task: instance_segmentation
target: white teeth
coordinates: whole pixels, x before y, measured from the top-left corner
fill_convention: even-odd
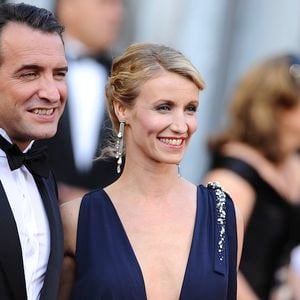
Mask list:
[[[173,139],[165,138],[161,138],[160,141],[166,144],[171,145],[177,146],[181,145],[183,140],[181,139]]]
[[[34,108],[33,113],[40,115],[51,115],[54,111],[53,107],[52,109],[35,109]]]

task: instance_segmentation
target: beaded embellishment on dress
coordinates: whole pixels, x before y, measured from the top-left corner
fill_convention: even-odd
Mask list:
[[[214,189],[216,194],[216,207],[218,238],[217,244],[218,248],[217,251],[219,260],[222,261],[224,260],[225,242],[225,235],[226,213],[226,195],[221,185],[217,182],[209,182],[207,186],[210,188]]]

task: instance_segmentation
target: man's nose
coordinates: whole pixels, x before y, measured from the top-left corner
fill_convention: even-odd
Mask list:
[[[54,78],[43,78],[45,79],[41,80],[38,93],[39,98],[47,100],[53,102],[58,102],[60,99],[60,93],[59,89],[58,84]]]

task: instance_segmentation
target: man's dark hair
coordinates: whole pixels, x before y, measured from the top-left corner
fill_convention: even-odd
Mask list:
[[[38,7],[23,3],[16,4],[10,3],[0,4],[0,34],[4,27],[10,22],[20,23],[41,31],[51,33],[56,33],[60,36],[63,41],[62,36],[64,29],[63,24],[60,24],[54,14],[50,11],[44,8],[38,8]]]

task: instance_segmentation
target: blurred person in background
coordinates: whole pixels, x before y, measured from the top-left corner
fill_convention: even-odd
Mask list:
[[[218,181],[231,196],[241,211],[245,221],[245,237],[239,275],[238,299],[270,299],[271,292],[276,286],[276,271],[287,262],[291,248],[299,242],[300,233],[299,227],[300,177],[300,163],[298,150],[300,146],[300,58],[294,55],[283,55],[268,59],[250,69],[241,80],[234,91],[230,105],[229,123],[222,133],[212,138],[209,143],[210,149],[213,155],[211,168],[203,181]]]
[[[119,35],[123,18],[124,7],[123,0],[56,0],[56,13],[59,19],[64,25],[66,29],[64,34],[66,53],[69,63],[68,85],[69,93],[66,108],[59,125],[56,137],[46,142],[49,148],[51,164],[58,182],[59,198],[61,203],[81,196],[87,191],[99,187],[104,187],[116,179],[118,175],[111,160],[103,161],[94,161],[102,142],[111,130],[111,124],[106,114],[104,89],[111,65],[111,50]]]

